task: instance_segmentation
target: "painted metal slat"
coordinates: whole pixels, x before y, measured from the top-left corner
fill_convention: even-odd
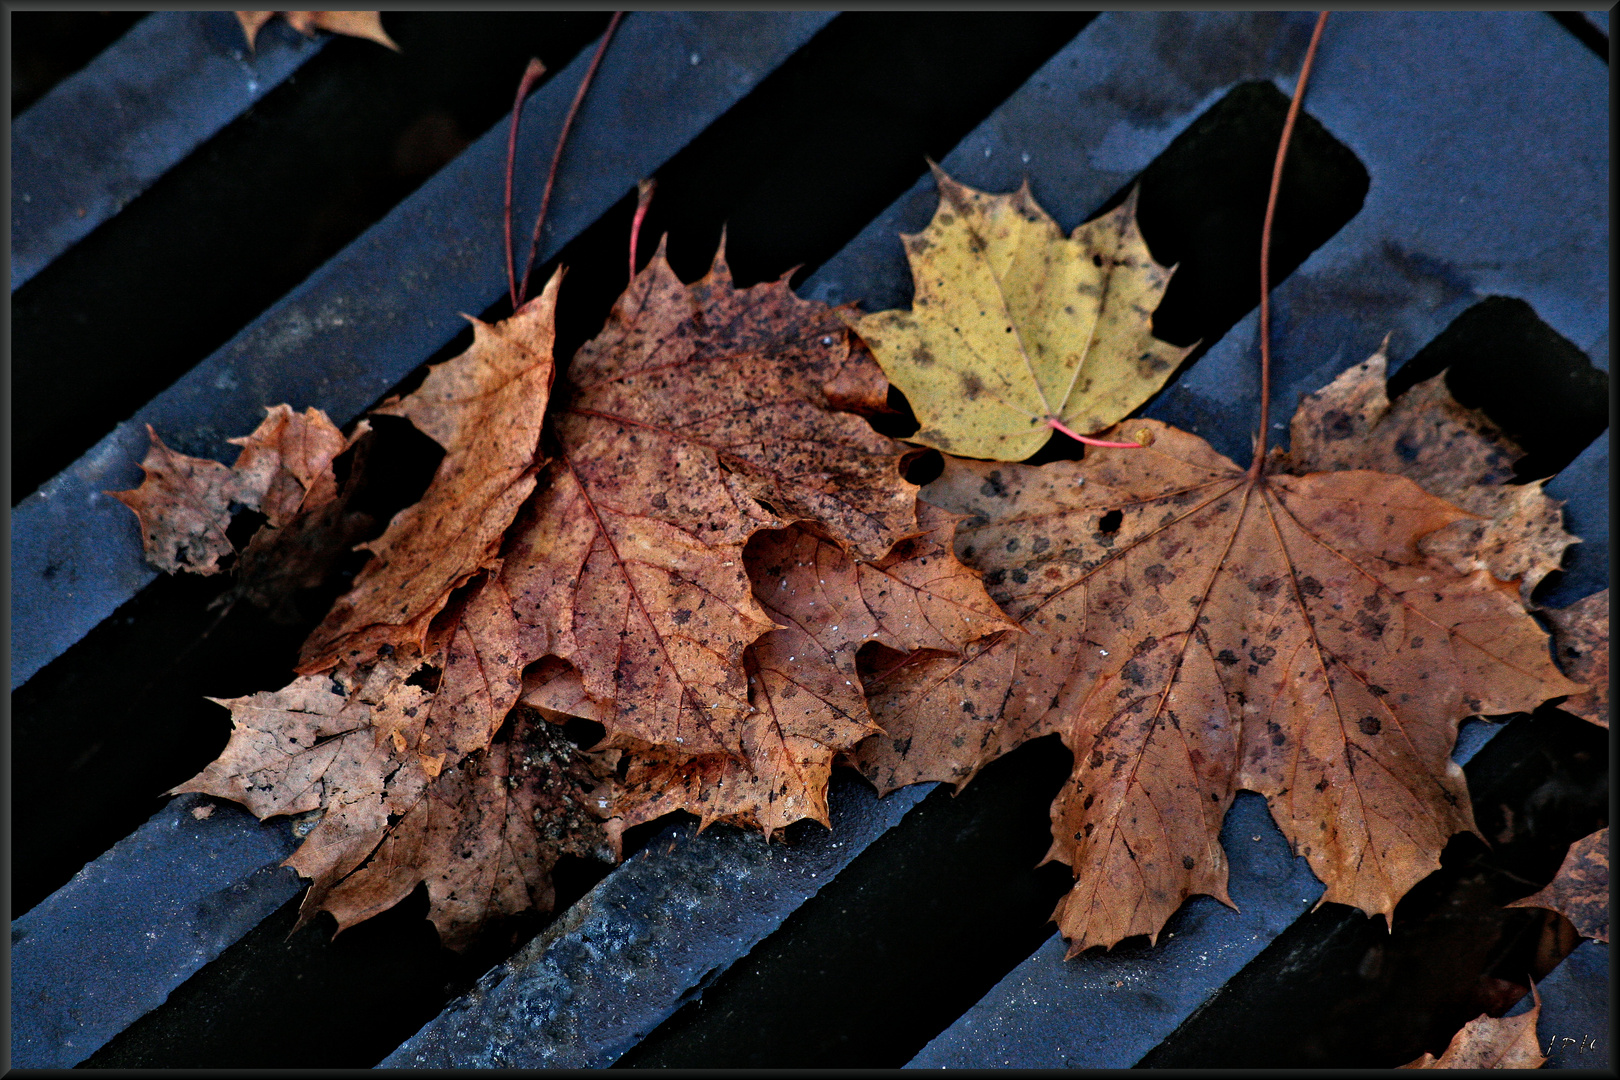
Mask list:
[[[150,14],[78,72],[66,78],[13,122],[11,150],[12,179],[11,290],[15,290],[148,188],[157,179],[292,74],[325,45],[326,35],[307,40],[280,22],[261,30],[255,51],[249,51],[241,26],[229,12],[171,11]]]
[[[67,884],[11,924],[11,1064],[18,1068],[69,1068],[83,1060],[134,1021],[163,1002],[179,984],[294,895],[301,888],[294,872],[279,865],[298,845],[285,821],[261,826],[248,812],[196,796],[181,796],[83,870]],[[199,819],[191,811],[207,806],[207,817]]]

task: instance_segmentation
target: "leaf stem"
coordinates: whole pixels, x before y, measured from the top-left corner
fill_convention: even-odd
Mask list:
[[[512,224],[513,178],[516,145],[523,103],[535,83],[545,73],[545,67],[538,58],[531,58],[527,66],[516,93],[509,132],[505,173],[504,209],[503,215],[506,269],[512,306],[514,310],[518,307],[518,289],[515,275]]]
[[[1055,417],[1048,417],[1046,423],[1055,430],[1077,441],[1089,446],[1108,448],[1137,449],[1144,448],[1146,444],[1135,442],[1121,442],[1100,440],[1079,434],[1072,430]]]
[[[644,179],[638,183],[638,203],[633,219],[629,243],[629,276],[632,281],[637,273],[637,249],[639,235],[657,184],[656,179]]]
[[[599,42],[591,63],[583,78],[563,123],[551,161],[539,211],[532,234],[530,248],[517,294],[517,301],[521,302],[526,297],[529,278],[537,252],[543,226],[554,186],[561,154],[573,122],[603,57],[607,46],[623,16],[624,11],[615,11]]]
[[[1262,230],[1259,274],[1260,282],[1259,331],[1260,338],[1261,372],[1259,431],[1249,475],[1251,479],[1261,476],[1268,441],[1270,385],[1270,350],[1269,345],[1270,315],[1269,290],[1271,237],[1284,163],[1318,45],[1322,36],[1328,12],[1320,12],[1307,50],[1283,127],[1272,175]]]

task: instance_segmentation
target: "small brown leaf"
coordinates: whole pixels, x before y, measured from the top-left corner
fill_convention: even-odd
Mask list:
[[[1542,612],[1551,624],[1555,656],[1560,666],[1572,680],[1586,684],[1590,688],[1565,700],[1559,708],[1600,726],[1609,727],[1609,627],[1608,590],[1604,589],[1563,609],[1547,609]]]
[[[243,448],[231,469],[209,459],[191,457],[171,451],[148,424],[151,447],[142,465],[146,477],[139,489],[110,493],[138,514],[147,560],[170,573],[186,570],[204,575],[220,572],[219,560],[235,552],[227,536],[233,503],[263,512],[269,520],[244,550],[246,591],[266,604],[282,595],[271,583],[278,578],[306,580],[312,572],[310,562],[289,558],[273,536],[281,526],[317,520],[332,513],[339,494],[331,463],[367,431],[363,423],[348,441],[322,411],[312,408],[299,415],[284,404],[267,409],[267,417],[251,435],[229,441]],[[256,572],[265,567],[261,553],[273,546],[296,568],[283,567],[266,576]]]
[[[313,37],[316,30],[323,30],[342,35],[358,37],[374,41],[397,52],[400,48],[388,36],[381,26],[380,12],[372,11],[267,12],[253,11],[240,11],[235,13],[244,31],[250,49],[254,48],[258,31],[277,14],[282,14],[293,28],[306,37]]]
[[[1608,943],[1609,937],[1609,878],[1608,831],[1606,827],[1572,844],[1552,882],[1537,893],[1505,905],[1509,907],[1539,907],[1554,910],[1565,916],[1581,936]]]
[[[1494,1018],[1484,1014],[1469,1022],[1452,1039],[1439,1059],[1428,1053],[1400,1068],[1413,1069],[1533,1069],[1541,1067],[1547,1058],[1540,1053],[1536,1027],[1541,1005],[1538,995],[1534,1007],[1518,1016]]]
[[[1487,416],[1459,404],[1447,389],[1444,372],[1410,389],[1391,405],[1386,392],[1386,353],[1382,348],[1367,361],[1344,372],[1328,386],[1303,400],[1292,421],[1289,457],[1293,472],[1368,469],[1408,477],[1430,492],[1478,516],[1478,520],[1463,520],[1423,538],[1422,548],[1464,574],[1483,567],[1503,581],[1517,580],[1525,602],[1545,575],[1559,567],[1565,548],[1579,541],[1563,529],[1562,504],[1543,493],[1544,481],[1514,485],[1513,465],[1525,454]]]

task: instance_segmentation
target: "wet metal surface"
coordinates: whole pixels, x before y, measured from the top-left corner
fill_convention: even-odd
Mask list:
[[[339,425],[347,422],[466,326],[458,312],[482,312],[506,291],[499,230],[506,134],[503,121],[292,293],[14,509],[12,529],[12,685],[15,689],[153,579],[129,511],[101,493],[136,486],[147,443],[144,424],[154,424],[170,447],[192,455],[224,457],[228,438],[254,429],[267,402],[324,408]],[[604,60],[571,135],[538,261],[548,258],[752,88],[834,16],[825,12],[641,12],[626,18]],[[548,160],[563,117],[593,52],[590,48],[528,100],[518,153],[521,160]],[[529,220],[538,208],[538,185],[519,186],[514,219]]]
[[[1321,896],[1323,889],[1302,858],[1294,858],[1261,797],[1245,791],[1238,796],[1224,823],[1221,840],[1230,864],[1230,892],[1236,911],[1207,896],[1194,897],[1173,916],[1156,946],[1126,942],[1107,952],[1094,950],[1065,962],[1066,943],[1056,934],[941,1035],[928,1044],[906,1068],[1129,1068]]]
[[[245,811],[196,794],[178,797],[138,830],[78,873],[68,884],[11,924],[11,1065],[17,1068],[68,1068],[83,1060],[137,1018],[162,1003],[172,990],[299,891],[297,875],[278,864],[297,846],[285,821],[261,824]],[[191,812],[202,807],[208,816],[199,819]]]
[[[307,40],[280,21],[261,30],[255,50],[249,50],[241,26],[229,12],[167,11],[148,16],[83,69],[64,80],[14,121],[11,148],[12,180],[11,287],[13,291],[150,186],[157,179],[284,80],[324,46],[326,35]]]
[[[934,788],[919,784],[881,800],[860,780],[839,775],[830,792],[832,831],[808,822],[794,827],[799,841],[789,846],[726,826],[715,826],[696,836],[690,823],[669,828],[606,878],[556,922],[382,1062],[384,1068],[600,1068],[611,1064],[766,936]]]

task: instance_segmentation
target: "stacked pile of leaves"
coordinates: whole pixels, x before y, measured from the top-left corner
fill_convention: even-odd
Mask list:
[[[925,232],[905,238],[917,288],[912,310],[865,315],[798,299],[783,281],[737,289],[722,259],[697,283],[681,283],[660,252],[635,277],[598,334],[553,378],[559,276],[503,323],[474,322],[474,345],[378,412],[407,419],[445,450],[427,493],[363,546],[372,557],[307,642],[289,686],[228,701],[234,733],[220,758],[180,788],[237,800],[261,817],[320,812],[290,865],[312,881],[302,912],[330,911],[341,929],[390,907],[425,882],[442,940],[458,948],[494,917],[551,905],[550,870],[563,854],[617,858],[623,829],[675,810],[770,833],[804,817],[826,823],[829,772],[845,760],[885,791],[926,779],[966,784],[983,765],[1028,740],[1056,732],[1074,755],[1074,774],[1052,807],[1052,851],[1077,879],[1055,915],[1074,952],[1158,930],[1189,894],[1228,895],[1219,826],[1240,787],[1266,794],[1278,824],[1328,887],[1324,898],[1386,915],[1472,819],[1462,773],[1448,757],[1464,717],[1524,710],[1585,688],[1561,675],[1524,598],[1572,541],[1540,485],[1507,485],[1518,450],[1487,420],[1453,402],[1438,378],[1389,403],[1380,354],[1302,403],[1290,448],[1242,469],[1193,435],[1153,421],[1120,422],[1162,387],[1187,354],[1152,338],[1151,317],[1171,273],[1153,262],[1135,225],[1134,200],[1066,236],[1029,196],[976,193],[939,174],[940,207]],[[266,603],[316,579],[364,530],[332,465],[366,430],[346,438],[323,416],[276,407],[231,467],[172,453],[154,435],[143,487],[120,495],[140,516],[148,557],[165,569],[219,570],[233,504],[257,509],[268,522],[235,558],[237,593]],[[886,411],[891,379],[922,423],[912,441],[941,453],[942,473],[920,490],[904,472],[922,451],[879,434],[865,419]],[[1083,459],[1023,465],[1057,430],[1088,438]],[[606,736],[581,751],[555,725],[570,716],[598,722]]]

